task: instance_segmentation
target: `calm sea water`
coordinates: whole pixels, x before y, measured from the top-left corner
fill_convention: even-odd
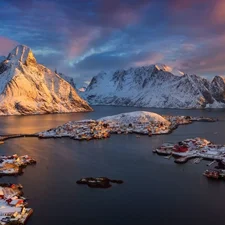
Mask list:
[[[206,168],[207,162],[203,161],[197,165],[189,163],[182,165],[175,164],[172,159],[168,160],[153,154],[151,150],[166,141],[173,142],[197,136],[206,138],[218,144],[225,144],[225,110],[183,110],[151,109],[145,108],[144,110],[164,114],[219,117],[220,121],[215,123],[196,123],[186,126],[181,126],[170,135],[155,136],[151,137],[145,136],[138,138],[134,135],[113,135],[110,139],[87,141],[80,142],[68,139],[43,139],[29,138],[13,139],[0,146],[0,153],[10,155],[16,153],[20,155],[28,154],[37,159],[38,163],[34,166],[26,167],[24,175],[17,177],[7,177],[1,178],[1,182],[18,182],[23,184],[25,196],[29,198],[29,206],[34,209],[34,213],[28,221],[28,225],[47,225],[51,224],[58,225],[87,225],[91,224],[98,225],[122,225],[126,224],[135,225],[188,224],[202,224],[206,225],[225,223],[224,205],[225,193],[225,182],[210,181],[201,175]],[[0,117],[0,134],[19,133],[31,133],[51,128],[69,121],[90,118],[96,119],[104,116],[143,109],[138,108],[94,106],[95,112],[87,113],[53,115]],[[86,176],[106,176],[116,179],[123,179],[125,183],[106,190],[92,189],[85,186],[78,186],[75,181]]]

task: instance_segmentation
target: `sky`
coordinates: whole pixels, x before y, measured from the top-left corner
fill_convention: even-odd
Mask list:
[[[214,75],[225,75],[225,0],[107,0],[0,0],[0,55],[7,55],[16,45],[21,44],[29,46],[32,50],[39,63],[75,78],[78,86],[82,86],[101,71],[111,71],[139,66],[144,66],[157,63],[162,63],[190,74],[197,74],[211,79]]]

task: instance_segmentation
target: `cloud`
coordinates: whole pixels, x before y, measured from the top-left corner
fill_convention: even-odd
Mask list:
[[[77,83],[88,80],[102,70],[113,70],[156,63],[163,63],[189,73],[197,73],[203,75],[213,75],[217,73],[224,74],[225,30],[225,5],[224,0],[141,0],[97,0],[93,1],[79,0],[65,0],[0,0],[0,9],[0,54],[8,54],[17,42],[30,46],[33,50],[39,62],[49,67],[77,78]]]
[[[178,59],[176,63],[181,67],[184,72],[189,73],[193,73],[203,75],[207,75],[207,76],[211,74],[213,76],[222,73],[224,73],[225,69],[224,58],[225,60],[225,32],[224,35],[211,37],[209,38],[201,39],[201,45],[200,45],[196,48],[192,50],[191,54],[187,55],[185,55],[179,59]]]
[[[69,44],[67,47],[68,51],[67,52],[69,58],[75,58],[79,56],[79,55],[83,53],[91,47],[92,46],[90,46],[92,42],[99,38],[100,34],[101,31],[98,29],[88,28],[87,27],[79,29],[79,32],[72,32],[69,34],[70,40],[69,39]]]
[[[211,18],[213,23],[216,24],[224,25],[225,21],[225,2],[222,0],[217,0],[219,1],[215,1],[215,5],[212,11],[212,13]]]
[[[17,44],[18,46],[18,42],[14,41],[2,36],[0,36],[0,55],[5,56],[7,56],[11,50],[12,51],[16,46]]]
[[[153,52],[155,53],[150,53],[148,56],[141,60],[139,60],[135,62],[135,66],[145,66],[153,64],[156,64],[162,62],[163,58],[164,60],[164,56],[163,54],[158,52]]]
[[[147,7],[150,1],[143,0],[135,1],[127,1],[113,0],[115,1],[107,0],[103,0],[105,1],[100,1],[100,6],[98,12],[100,16],[100,20],[104,21],[104,24],[114,27],[119,27],[124,26],[128,24],[133,24],[138,22],[141,18],[141,10],[145,7]]]
[[[51,55],[60,54],[60,52],[54,49],[47,47],[45,47],[41,49],[40,48],[38,49],[33,48],[32,50],[35,55],[42,56],[47,56]]]

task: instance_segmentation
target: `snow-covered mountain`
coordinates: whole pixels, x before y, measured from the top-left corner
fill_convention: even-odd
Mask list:
[[[83,96],[91,105],[119,105],[126,106],[149,107],[172,108],[188,108],[225,107],[225,79],[217,75],[211,82],[202,77],[195,75],[188,75],[180,73],[177,75],[172,74],[169,67],[160,65],[149,65],[151,66],[134,68],[126,70],[119,70],[113,73],[108,74],[103,72],[94,77],[84,93]]]
[[[26,46],[19,45],[12,51],[4,61],[0,63],[0,115],[20,115],[33,114],[56,113],[91,111],[92,109],[86,102],[78,96],[74,88],[66,81],[52,71],[42,65],[38,64],[30,48]]]

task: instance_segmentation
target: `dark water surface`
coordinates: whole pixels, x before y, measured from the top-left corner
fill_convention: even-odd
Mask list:
[[[28,225],[87,225],[91,224],[98,225],[122,225],[127,224],[131,225],[168,224],[179,225],[201,224],[208,225],[225,223],[224,207],[225,203],[225,182],[210,181],[201,175],[206,168],[207,161],[203,161],[197,165],[189,163],[182,165],[175,164],[172,159],[168,160],[156,155],[152,154],[152,149],[167,141],[173,142],[192,137],[203,137],[219,144],[225,144],[225,110],[185,110],[151,109],[145,108],[144,110],[163,114],[184,115],[219,117],[220,121],[215,123],[196,123],[186,126],[181,126],[171,134],[151,137],[145,136],[138,138],[134,135],[115,135],[108,139],[102,140],[85,141],[81,142],[68,139],[47,139],[25,138],[8,140],[4,145],[0,145],[0,153],[10,155],[16,153],[20,155],[28,154],[35,158],[38,162],[36,166],[26,167],[24,175],[17,177],[7,177],[1,178],[1,182],[20,182],[24,187],[25,196],[29,198],[29,206],[34,209],[34,213],[28,221]],[[143,110],[139,108],[95,106],[95,112],[87,113],[55,115],[0,117],[0,134],[15,133],[29,133],[51,128],[69,121],[90,118],[96,119],[100,117],[130,111]],[[125,183],[106,190],[92,189],[85,186],[78,186],[75,181],[86,176],[105,176],[116,179],[123,179]]]

